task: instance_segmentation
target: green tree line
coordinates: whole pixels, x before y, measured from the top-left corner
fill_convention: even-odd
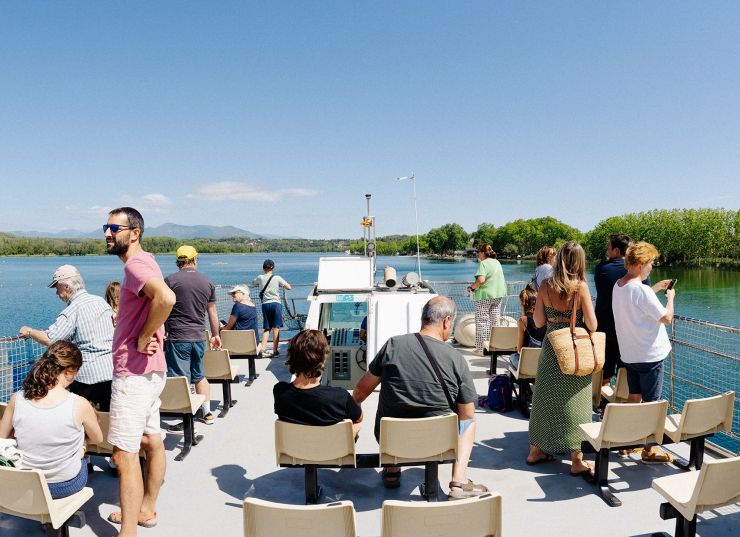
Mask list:
[[[591,230],[585,233],[552,217],[516,220],[497,227],[490,223],[482,223],[470,234],[459,224],[449,223],[419,236],[419,248],[422,254],[451,255],[455,252],[472,248],[483,242],[489,243],[501,258],[532,257],[543,244],[558,247],[568,240],[575,240],[583,244],[589,257],[593,259],[604,258],[608,234],[625,232],[635,240],[645,240],[655,245],[661,253],[661,262],[694,265],[706,263],[725,263],[734,264],[740,261],[740,211],[720,209],[674,209],[633,213],[611,217],[601,221]],[[296,239],[276,239],[264,240],[240,238],[179,240],[168,237],[143,237],[144,249],[153,253],[174,253],[177,247],[185,242],[192,245],[201,253],[320,252],[342,252],[363,253],[365,244],[363,240],[332,239],[328,240]],[[103,240],[72,240],[18,237],[7,233],[0,233],[0,255],[105,255],[105,244]],[[391,235],[378,238],[375,251],[380,255],[414,255],[417,249],[416,236]]]

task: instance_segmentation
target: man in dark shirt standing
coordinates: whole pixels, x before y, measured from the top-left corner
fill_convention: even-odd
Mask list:
[[[612,295],[614,284],[627,273],[624,263],[624,257],[631,240],[630,236],[623,234],[610,234],[607,245],[607,260],[598,264],[594,271],[594,281],[597,293],[595,311],[598,323],[598,329],[606,334],[605,357],[605,363],[603,369],[603,385],[607,385],[617,370],[622,365],[612,310]]]
[[[176,296],[176,302],[165,324],[167,337],[164,348],[168,369],[168,376],[183,376],[195,385],[196,393],[205,395],[205,401],[202,406],[203,420],[206,424],[213,424],[214,417],[210,409],[210,386],[204,375],[203,359],[205,351],[204,328],[204,319],[207,312],[211,331],[210,346],[217,349],[221,348],[216,302],[215,287],[209,278],[197,272],[197,252],[192,246],[182,245],[176,252],[176,261],[179,271],[166,277],[165,281]],[[179,429],[181,424],[174,427]]]

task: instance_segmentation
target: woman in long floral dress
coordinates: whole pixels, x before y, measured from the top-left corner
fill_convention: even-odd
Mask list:
[[[583,461],[580,445],[582,438],[578,424],[591,422],[591,375],[585,376],[564,375],[560,370],[548,336],[552,331],[569,326],[572,308],[576,308],[576,326],[584,326],[590,331],[596,330],[597,323],[589,289],[584,277],[585,263],[585,253],[578,243],[572,241],[563,245],[557,253],[552,277],[545,280],[540,289],[535,308],[534,318],[536,327],[547,326],[547,334],[544,339],[537,374],[529,426],[530,449],[527,461],[529,465],[555,460],[552,454],[570,453],[572,465],[570,473],[575,476],[592,472],[592,467]],[[578,291],[578,303],[574,305],[574,298]]]

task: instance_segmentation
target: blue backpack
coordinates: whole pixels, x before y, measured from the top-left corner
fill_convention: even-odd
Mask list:
[[[505,374],[499,374],[494,376],[490,379],[487,399],[486,403],[491,410],[499,412],[507,412],[512,409],[513,405],[512,394],[512,388],[509,376]]]

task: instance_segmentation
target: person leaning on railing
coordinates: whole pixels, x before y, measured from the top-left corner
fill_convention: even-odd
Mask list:
[[[110,404],[113,369],[112,352],[113,330],[113,310],[103,298],[89,293],[85,290],[85,283],[78,269],[71,265],[62,265],[55,271],[49,288],[54,288],[59,299],[68,304],[57,317],[54,323],[46,330],[35,329],[28,326],[22,326],[19,330],[19,336],[31,338],[41,344],[48,346],[54,341],[65,340],[74,343],[82,353],[83,363],[75,381],[70,386],[70,391],[87,398],[98,410],[108,412]]]

